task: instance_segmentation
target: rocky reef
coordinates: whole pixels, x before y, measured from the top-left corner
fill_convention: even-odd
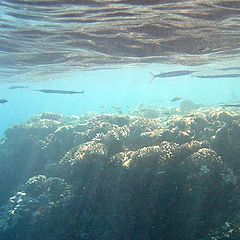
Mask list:
[[[8,129],[0,143],[0,240],[60,239],[85,240],[93,239],[106,240],[110,239],[119,240],[184,240],[236,240],[240,238],[240,112],[219,108],[217,109],[201,109],[187,113],[166,115],[166,111],[143,111],[148,116],[118,115],[102,115],[92,114],[81,116],[68,117],[52,113],[44,113],[34,117],[27,122]]]

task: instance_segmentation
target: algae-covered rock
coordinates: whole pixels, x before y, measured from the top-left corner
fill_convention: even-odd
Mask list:
[[[210,142],[213,149],[215,149],[222,157],[226,162],[233,170],[235,172],[236,172],[238,176],[240,174],[239,169],[240,171],[240,140],[239,135],[240,137],[240,123],[235,121],[228,123],[218,128],[213,137],[212,137]]]
[[[159,117],[90,114],[78,117],[68,117],[51,113],[45,113],[35,117],[25,124],[18,125],[9,130],[0,145],[0,176],[1,198],[0,235],[1,239],[37,240],[54,239],[78,239],[153,240],[157,239],[172,240],[188,239],[193,240],[239,239],[240,193],[240,155],[239,140],[240,112],[220,109],[204,109],[189,112],[161,117],[161,109],[155,109]]]
[[[22,189],[9,199],[8,203],[1,208],[0,227],[0,235],[2,240],[8,239],[9,240],[18,238],[19,239],[52,239],[56,237],[59,238],[64,230],[56,229],[54,225],[58,223],[58,227],[66,221],[62,218],[65,210],[70,203],[72,196],[72,188],[63,179],[57,178],[47,178],[44,174],[30,178],[28,181],[22,188]]]
[[[18,184],[24,183],[28,178],[36,174],[42,173],[41,172],[44,167],[45,161],[41,155],[42,149],[44,146],[44,140],[62,124],[56,120],[51,120],[44,118],[43,119],[41,115],[33,118],[25,124],[17,125],[11,128],[6,131],[4,140],[0,147],[0,162],[1,166],[0,171],[0,188],[3,193],[0,197],[0,206],[9,196],[10,192],[16,188]]]

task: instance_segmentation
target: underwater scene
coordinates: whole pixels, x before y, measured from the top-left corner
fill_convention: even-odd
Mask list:
[[[70,0],[1,0],[0,8],[0,240],[240,240],[240,0]]]

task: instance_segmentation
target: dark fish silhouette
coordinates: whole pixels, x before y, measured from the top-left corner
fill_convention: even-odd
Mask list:
[[[222,104],[219,106],[224,107],[235,107],[240,108],[240,104]]]
[[[29,88],[26,86],[15,85],[8,88],[9,89],[20,89]]]
[[[71,91],[61,90],[45,89],[39,89],[41,90],[36,90],[34,91],[44,92],[42,93],[57,94],[84,94],[85,90],[85,89],[81,91]]]
[[[216,70],[226,71],[239,70],[240,70],[240,67],[226,67],[224,68],[220,68]]]
[[[200,108],[202,106],[199,104],[197,104],[193,102],[190,100],[186,99],[186,100],[181,101],[179,107],[180,112],[188,112],[193,110],[196,109]]]
[[[2,99],[0,99],[0,103],[3,104],[7,102],[8,102],[8,100]]]
[[[122,109],[122,107],[112,106],[113,109],[117,111],[121,111]]]
[[[182,99],[182,97],[177,96],[175,97],[170,101],[172,102],[176,102]]]
[[[180,71],[174,71],[168,72],[157,74],[156,75],[150,72],[153,76],[154,77],[150,80],[150,84],[155,78],[158,78],[163,77],[161,78],[174,77],[188,75],[192,74],[193,73],[197,71],[182,70]]]
[[[235,78],[240,77],[240,74],[224,74],[220,75],[201,75],[197,76],[195,75],[194,77],[205,79],[206,78]]]

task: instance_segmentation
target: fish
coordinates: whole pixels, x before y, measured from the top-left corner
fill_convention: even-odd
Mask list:
[[[183,70],[179,70],[181,71],[175,71],[167,72],[156,74],[154,74],[150,72],[150,74],[154,77],[150,80],[150,84],[155,78],[158,78],[163,77],[161,78],[174,77],[188,75],[192,74],[193,73],[197,71]]]
[[[13,86],[11,86],[7,89],[20,89],[29,88],[27,86],[15,85]]]
[[[179,107],[180,112],[184,112],[182,113],[187,112],[192,111],[192,110],[200,108],[202,106],[199,104],[197,104],[193,102],[190,100],[186,99],[186,100],[181,101]]]
[[[176,102],[182,99],[182,97],[177,96],[175,97],[170,101],[172,102]]]
[[[45,93],[54,94],[84,94],[85,90],[85,89],[81,91],[72,91],[62,90],[46,89],[42,89],[38,90],[34,90],[37,91]]]
[[[194,75],[194,77],[205,79],[206,78],[235,78],[240,77],[240,74],[223,74],[219,75]]]
[[[3,104],[8,102],[8,100],[2,99],[0,99],[0,104]]]
[[[233,107],[240,108],[240,104],[222,104],[219,106],[224,107]]]
[[[122,109],[122,107],[112,106],[110,107],[114,109],[117,111],[123,110]]]
[[[226,71],[239,70],[240,70],[240,67],[223,67],[225,68],[220,68],[216,70]]]
[[[112,106],[113,109],[119,114],[123,114],[122,107],[120,107]]]

